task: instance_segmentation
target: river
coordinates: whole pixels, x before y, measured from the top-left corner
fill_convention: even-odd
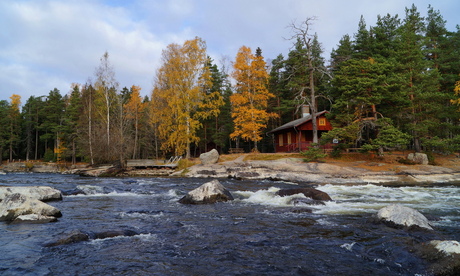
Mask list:
[[[54,187],[66,193],[77,188],[87,193],[83,195],[65,195],[63,200],[48,203],[60,209],[63,215],[57,222],[45,224],[10,224],[0,221],[0,275],[427,275],[427,264],[410,250],[410,245],[440,238],[460,240],[460,186],[445,185],[406,187],[366,185],[349,186],[341,185],[314,186],[332,196],[333,202],[312,206],[302,203],[302,196],[279,197],[275,195],[277,189],[297,187],[302,184],[267,181],[242,181],[227,179],[219,180],[235,197],[235,201],[210,205],[182,205],[177,201],[189,191],[210,180],[208,179],[173,178],[87,178],[74,175],[44,174],[0,174],[0,185],[20,186],[42,185]],[[396,229],[375,222],[373,218],[379,209],[392,203],[400,203],[418,210],[432,221],[436,232]],[[134,235],[97,239],[49,247],[44,245],[76,230],[88,233],[126,230],[133,231]]]

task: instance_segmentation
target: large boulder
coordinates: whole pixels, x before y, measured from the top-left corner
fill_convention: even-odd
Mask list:
[[[423,153],[409,153],[407,159],[411,161],[412,161],[417,164],[428,165],[429,161],[427,155]]]
[[[197,188],[189,192],[189,193],[179,200],[179,203],[186,204],[209,204],[217,202],[221,202],[230,200],[234,199],[230,192],[217,180],[213,180],[204,184]]]
[[[1,201],[8,196],[12,194],[18,193],[31,198],[42,201],[61,200],[62,196],[61,191],[47,186],[0,186],[0,201]]]
[[[201,154],[199,158],[200,158],[202,164],[205,165],[211,165],[217,163],[219,158],[219,154],[217,150],[216,149],[212,149],[211,151],[204,153]]]
[[[393,204],[383,208],[378,211],[377,218],[385,222],[389,222],[390,224],[394,224],[400,226],[407,227],[416,226],[430,230],[433,230],[427,218],[419,212],[411,208],[398,204]]]
[[[287,196],[288,196],[296,194],[304,194],[306,198],[310,198],[316,200],[324,200],[329,201],[327,200],[332,200],[330,196],[326,193],[322,191],[312,188],[296,188],[292,189],[282,189],[277,192],[277,195],[282,196],[280,197]]]
[[[0,221],[13,221],[19,217],[24,215],[28,215],[33,214],[44,216],[58,217],[62,216],[60,210],[43,202],[24,195],[22,194],[16,193],[6,196],[0,203]]]

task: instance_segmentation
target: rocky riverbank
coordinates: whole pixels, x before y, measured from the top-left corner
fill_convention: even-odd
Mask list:
[[[201,161],[197,160],[193,166],[181,170],[163,169],[136,169],[132,168],[122,169],[112,166],[89,167],[85,164],[69,168],[62,165],[51,163],[34,163],[20,162],[3,165],[0,169],[6,172],[32,172],[78,174],[85,176],[100,177],[106,176],[179,177],[214,178],[225,178],[261,180],[266,179],[301,183],[324,184],[375,184],[422,185],[436,183],[445,183],[456,184],[460,183],[460,158],[453,156],[441,156],[437,158],[439,165],[404,165],[396,161],[397,156],[388,155],[384,158],[367,159],[362,156],[355,156],[355,159],[350,159],[353,155],[340,159],[328,159],[323,162],[315,162],[305,163],[300,156],[295,154],[279,155],[271,154],[271,157],[282,157],[274,160],[256,160],[267,155],[261,154],[242,154],[240,155],[223,155],[214,162]]]
[[[318,184],[409,184],[420,185],[432,183],[460,183],[460,167],[453,166],[411,165],[393,164],[365,161],[326,163],[304,163],[301,158],[285,158],[276,160],[264,161],[253,160],[245,162],[244,155],[234,160],[207,165],[200,164],[190,167],[185,170],[174,173],[173,176],[197,177],[224,178],[247,179],[267,179]],[[460,165],[460,159],[457,163]]]

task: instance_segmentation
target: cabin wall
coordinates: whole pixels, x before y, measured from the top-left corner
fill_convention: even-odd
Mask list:
[[[306,123],[301,125],[296,129],[288,129],[275,133],[275,152],[287,152],[298,151],[300,146],[300,150],[303,151],[309,148],[313,140],[312,122],[310,121]],[[318,134],[319,139],[323,133],[332,130],[332,126],[328,120],[324,116],[320,116],[322,117],[317,118]]]

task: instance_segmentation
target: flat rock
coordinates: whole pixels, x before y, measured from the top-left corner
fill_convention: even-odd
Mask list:
[[[61,200],[62,196],[61,191],[47,186],[0,186],[0,201],[6,197],[12,194],[18,193],[37,200],[44,201],[57,200]]]

